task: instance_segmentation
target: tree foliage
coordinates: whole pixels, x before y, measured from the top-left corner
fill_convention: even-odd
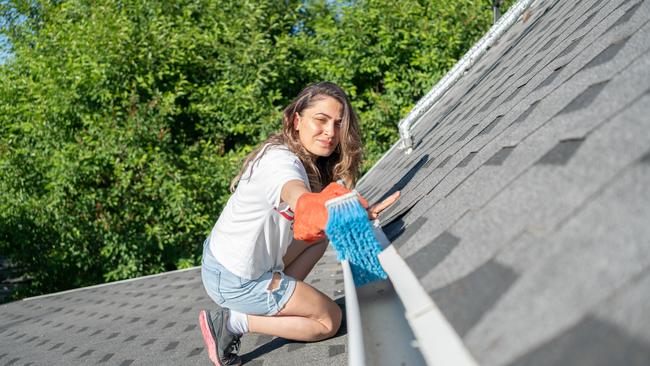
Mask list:
[[[398,138],[396,124],[409,110],[491,25],[490,1],[386,1],[262,1],[182,0],[156,2],[145,0],[75,0],[65,1],[5,0],[0,2],[1,31],[10,41],[11,55],[0,68],[0,227],[0,253],[13,261],[32,281],[15,294],[15,298],[198,265],[202,242],[229,195],[227,188],[245,153],[280,125],[281,109],[308,83],[323,80],[336,81],[348,91],[360,115],[367,154],[366,169]]]

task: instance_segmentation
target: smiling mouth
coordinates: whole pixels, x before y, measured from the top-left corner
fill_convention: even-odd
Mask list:
[[[318,142],[322,145],[328,147],[329,147],[333,145],[333,141],[321,140],[315,140]]]

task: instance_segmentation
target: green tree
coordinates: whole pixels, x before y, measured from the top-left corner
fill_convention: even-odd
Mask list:
[[[279,52],[278,35],[291,32],[299,5],[289,2],[242,2],[190,1],[167,2],[77,1],[3,4],[5,12],[29,14],[7,32],[13,44],[13,59],[1,68],[0,103],[1,146],[0,229],[2,254],[7,253],[33,280],[26,294],[125,278],[195,265],[200,255],[201,242],[228,196],[227,186],[248,146],[277,127],[279,91],[274,90],[288,64],[286,52]]]
[[[11,43],[11,55],[0,68],[0,217],[0,254],[12,260],[32,281],[17,292],[15,298],[191,266],[199,264],[201,244],[228,197],[228,185],[248,150],[280,126],[281,110],[307,82],[333,80],[348,90],[361,117],[367,151],[366,169],[397,139],[396,124],[416,102],[487,29],[491,18],[488,1],[356,1],[341,3],[329,1],[274,1],[177,0],[168,2],[101,0],[8,0],[0,1],[1,31]]]
[[[307,79],[326,79],[339,82],[352,94],[355,106],[359,110],[368,158],[364,167],[368,168],[398,139],[397,124],[410,110],[489,28],[492,20],[490,7],[491,1],[478,1],[410,0],[400,1],[371,0],[350,2],[346,5],[332,6],[330,1],[314,2],[306,9],[309,13],[297,40],[305,55],[299,67],[308,73]],[[507,6],[515,1],[508,1]]]

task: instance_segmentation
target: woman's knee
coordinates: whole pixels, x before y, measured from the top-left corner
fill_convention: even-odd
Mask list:
[[[322,322],[324,326],[324,330],[321,335],[322,339],[326,339],[331,337],[335,335],[338,331],[341,325],[342,319],[342,312],[340,307],[335,303],[333,303],[328,310],[327,314]]]
[[[285,306],[278,314],[280,316],[298,316],[310,319],[320,325],[312,328],[313,334],[309,337],[313,341],[326,339],[336,334],[341,325],[342,317],[342,311],[338,304],[328,297],[305,283],[299,281],[291,297]]]
[[[332,319],[332,324],[331,331],[328,335],[328,338],[334,336],[338,331],[341,325],[342,321],[342,313],[341,309],[337,304],[334,308],[334,313]]]

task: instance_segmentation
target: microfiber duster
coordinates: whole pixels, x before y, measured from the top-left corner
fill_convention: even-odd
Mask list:
[[[325,231],[331,243],[338,252],[337,256],[339,261],[347,259],[350,265],[356,287],[381,279],[386,279],[387,275],[381,266],[377,257],[382,249],[374,234],[367,212],[359,201],[357,193],[355,191],[327,201],[325,205],[328,212],[328,219]]]

